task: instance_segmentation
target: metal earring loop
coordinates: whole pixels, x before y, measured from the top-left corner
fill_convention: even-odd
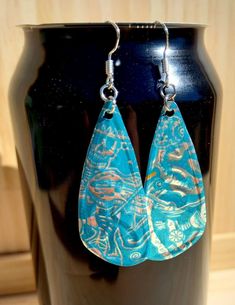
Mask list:
[[[176,96],[176,92],[175,85],[171,84],[165,85],[167,84],[163,84],[160,88],[160,94],[164,99],[166,96],[168,100],[174,100],[175,96]],[[165,89],[169,89],[167,90],[171,92],[165,92]],[[169,90],[170,89],[172,90]]]
[[[106,82],[100,89],[100,96],[101,98],[104,102],[111,101],[113,102],[113,107],[112,112],[114,112],[116,101],[116,99],[118,95],[118,91],[114,85],[114,64],[112,58],[113,53],[118,49],[120,38],[120,30],[117,24],[111,21],[105,21],[111,24],[114,28],[116,32],[116,41],[115,45],[112,50],[108,53],[108,58],[105,64],[105,68],[106,74],[107,75]],[[108,96],[106,96],[105,91],[107,89],[111,91]]]

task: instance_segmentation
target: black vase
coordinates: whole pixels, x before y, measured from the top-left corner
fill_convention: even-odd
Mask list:
[[[9,97],[15,136],[16,149],[30,231],[40,303],[44,305],[144,305],[203,305],[205,301],[208,269],[209,229],[199,242],[183,254],[175,258],[162,262],[148,261],[133,267],[119,267],[108,263],[91,254],[81,243],[78,232],[78,193],[82,169],[88,145],[99,113],[103,103],[99,95],[99,90],[106,80],[104,67],[107,55],[114,45],[116,37],[113,27],[109,24],[100,24],[66,24],[31,26],[23,26],[25,37],[25,46],[17,68],[12,80]],[[119,24],[121,32],[120,47],[114,55],[115,67],[115,84],[119,92],[118,105],[136,153],[143,180],[144,180],[151,143],[163,102],[156,84],[160,77],[159,66],[166,37],[162,28],[153,28],[152,24],[133,24]],[[195,146],[202,172],[206,191],[208,213],[212,204],[210,197],[210,170],[217,89],[212,79],[216,80],[216,75],[212,72],[211,65],[204,48],[203,39],[204,27],[188,25],[179,25],[169,24],[170,44],[169,57],[170,81],[175,84],[177,93],[176,100]]]

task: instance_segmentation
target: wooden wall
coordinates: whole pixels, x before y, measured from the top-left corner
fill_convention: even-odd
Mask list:
[[[233,251],[235,243],[235,198],[234,194],[235,178],[235,143],[233,133],[235,129],[235,105],[234,101],[235,85],[235,62],[234,58],[235,48],[235,0],[117,0],[68,0],[0,0],[0,112],[0,253],[28,252],[29,245],[25,220],[17,173],[17,167],[14,149],[14,144],[8,107],[7,95],[9,82],[19,58],[23,45],[23,32],[14,25],[25,23],[30,24],[60,22],[102,22],[108,19],[121,22],[151,22],[157,19],[166,22],[180,22],[209,24],[205,37],[205,43],[209,54],[222,82],[223,92],[223,102],[220,111],[220,124],[216,130],[218,137],[214,159],[214,173],[213,177],[215,205],[213,233],[214,237],[212,264],[215,268],[235,266],[235,255]]]

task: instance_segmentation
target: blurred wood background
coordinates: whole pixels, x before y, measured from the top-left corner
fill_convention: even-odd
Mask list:
[[[235,92],[235,62],[234,58],[235,48],[235,0],[123,0],[116,1],[108,0],[0,0],[1,7],[0,14],[0,26],[1,30],[0,39],[0,267],[4,268],[2,262],[10,257],[14,266],[19,266],[11,269],[26,275],[28,290],[32,290],[33,284],[32,276],[31,259],[29,251],[29,240],[19,183],[12,131],[7,99],[9,83],[22,50],[24,39],[22,30],[16,27],[17,24],[29,24],[75,22],[103,22],[107,19],[120,22],[151,22],[158,20],[169,22],[201,23],[209,25],[205,33],[205,44],[209,54],[222,83],[223,91],[223,101],[220,110],[220,124],[216,128],[217,137],[213,168],[214,202],[215,202],[212,249],[212,269],[235,267],[235,198],[234,194],[235,176],[235,142],[232,135],[235,128],[235,108],[233,96]],[[6,288],[6,283],[2,284],[0,272],[0,293],[21,291],[21,287],[12,285],[12,277],[8,273],[8,281],[12,288]]]

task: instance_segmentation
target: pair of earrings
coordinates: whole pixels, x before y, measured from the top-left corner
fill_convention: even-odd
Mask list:
[[[163,77],[160,91],[164,103],[152,142],[144,185],[143,186],[134,150],[116,103],[118,92],[114,85],[114,73],[113,62],[111,57],[118,47],[120,36],[120,30],[115,23],[110,22],[116,30],[117,38],[115,47],[110,51],[106,65],[107,80],[105,85],[101,87],[100,94],[104,104],[98,118],[88,149],[83,169],[79,195],[79,231],[82,242],[92,253],[109,262],[121,266],[130,266],[138,264],[146,260],[154,260],[159,261],[172,258],[184,252],[199,240],[205,230],[206,218],[205,196],[202,176],[195,149],[178,107],[174,100],[176,95],[175,86],[169,83],[168,73],[167,50],[169,46],[169,33],[165,23],[155,22],[162,25],[166,35],[166,42],[162,62]],[[111,92],[107,97],[107,91]]]

